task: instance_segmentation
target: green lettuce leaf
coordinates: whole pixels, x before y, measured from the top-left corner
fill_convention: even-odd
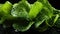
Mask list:
[[[42,9],[43,8],[43,4],[42,3],[37,1],[37,2],[34,3],[31,7],[29,13],[29,17],[32,19],[36,17]]]
[[[14,17],[16,17],[15,20],[18,19],[16,20],[18,21],[14,21],[14,20],[13,18],[14,23],[13,21],[13,23],[12,27],[13,25],[13,28],[17,30],[22,32],[26,31],[32,26],[34,22],[26,22],[30,20],[27,20],[29,16],[28,15],[29,9],[30,11],[30,6],[28,2],[26,1],[20,1],[20,2],[13,5],[13,10],[12,8],[11,15]]]
[[[8,1],[6,1],[1,7],[1,14],[3,12],[4,15],[6,15],[10,14],[10,12],[12,8],[12,4]]]
[[[37,27],[37,28],[45,21],[51,18],[49,17],[52,16],[52,13],[50,13],[48,8],[46,6],[45,9],[44,7],[38,15],[37,14],[36,20],[35,27]]]
[[[11,14],[13,17],[17,17],[24,18],[28,19],[28,13],[30,9],[30,6],[28,2],[26,0],[25,2],[21,1],[18,3],[13,5],[13,10],[12,8]]]
[[[2,24],[5,20],[5,19],[9,17],[6,17],[10,15],[10,12],[12,8],[12,4],[8,1],[7,0],[4,4],[0,4],[0,24]]]
[[[60,15],[56,22],[54,26],[58,28],[60,28]]]
[[[17,31],[21,31],[21,32],[27,31],[34,24],[34,22],[30,22],[30,23],[28,23],[28,24],[27,23],[23,25],[22,24],[17,24],[17,23],[15,23],[13,24],[14,29],[16,29]],[[27,24],[27,25],[26,25]]]
[[[43,32],[47,30],[48,28],[48,24],[47,26],[45,22],[44,22],[37,28],[35,29],[39,31],[39,32]]]

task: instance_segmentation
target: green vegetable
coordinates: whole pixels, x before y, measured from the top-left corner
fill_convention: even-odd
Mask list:
[[[26,0],[22,0],[17,3],[15,3],[13,4],[8,1],[7,0],[4,4],[0,4],[0,24],[3,25],[4,28],[8,28],[12,26],[15,30],[23,32],[27,31],[32,27],[37,30],[41,32],[43,32],[50,28],[51,27],[52,28],[53,27],[60,28],[60,10],[56,9],[53,7],[51,5],[48,0],[38,0],[32,4],[31,4]]]
[[[38,31],[41,32],[43,32],[47,30],[48,28],[48,26],[46,24],[45,26],[39,27],[38,26]]]
[[[20,20],[20,22],[18,22],[16,21],[17,23],[13,23],[13,27],[14,27],[14,29],[18,30],[18,31],[21,31],[21,32],[27,31],[33,25],[34,22],[27,22],[28,21],[30,20],[28,18],[29,18],[28,13],[30,8],[27,1],[26,1],[23,2],[23,1],[20,1],[18,4],[15,4],[13,5],[13,8],[11,12],[11,14],[13,17],[16,17],[16,18],[21,18],[19,19]],[[23,22],[21,22],[22,20]],[[27,21],[24,20],[27,20]],[[20,22],[21,22],[21,23]],[[26,22],[26,23],[25,23]],[[25,24],[24,23],[25,23]]]
[[[14,29],[15,29],[22,32],[27,31],[34,23],[35,22],[30,22],[27,26],[26,23],[23,27],[21,24],[14,23],[13,25]]]
[[[57,21],[59,17],[58,13],[57,15],[52,17],[51,19],[47,20],[46,19],[46,24],[51,27],[54,26]]]
[[[60,28],[60,17],[59,17],[54,26],[58,28]]]
[[[43,8],[43,4],[37,1],[37,2],[34,3],[29,12],[29,16],[31,19],[35,18],[42,9]]]
[[[48,28],[48,24],[47,26],[45,22],[44,22],[37,28],[36,28],[39,32],[43,32],[47,30]]]
[[[2,5],[1,10],[4,14],[9,14],[11,9],[12,9],[12,4],[8,1],[6,1],[5,4]]]
[[[37,17],[35,23],[36,21],[35,26],[37,29],[47,18],[48,20],[48,16],[46,14],[42,14],[46,11],[44,9],[43,11],[39,13]]]
[[[0,4],[0,8],[2,5],[4,4]]]
[[[0,8],[0,23],[1,25],[6,18],[6,17],[9,18],[7,16],[11,15],[10,14],[10,12],[12,8],[12,4],[8,1],[7,0],[4,4],[0,4],[1,5]]]
[[[38,15],[36,19],[38,20],[36,20],[37,22],[35,24],[36,28],[37,28],[46,20],[50,19],[52,15],[52,13],[48,11],[50,10],[46,7],[44,7]]]
[[[37,28],[46,20],[44,19],[41,21],[38,20],[35,24],[36,29]]]
[[[20,1],[18,4],[14,4],[13,7],[12,12],[11,10],[11,15],[15,17],[26,18],[28,18],[28,13],[29,9],[30,9],[27,1],[23,2],[24,1]]]
[[[58,20],[59,16],[58,14],[57,14],[54,20],[54,23]]]

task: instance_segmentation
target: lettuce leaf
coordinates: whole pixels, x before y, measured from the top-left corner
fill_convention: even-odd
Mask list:
[[[29,16],[31,19],[36,18],[36,17],[39,13],[39,11],[40,13],[43,7],[43,4],[42,3],[37,1],[37,2],[34,3],[30,9],[29,14]]]
[[[23,32],[29,30],[27,29],[31,29],[30,28],[34,23],[35,22],[30,22],[26,25],[27,24],[24,25],[15,23],[13,24],[14,30],[15,28],[18,32],[19,31]]]
[[[16,21],[16,18],[18,18],[17,21],[13,22],[13,25],[12,25],[14,29],[18,30],[18,31],[24,32],[24,31],[27,31],[34,24],[34,22],[26,22],[30,20],[27,20],[29,17],[28,17],[28,13],[30,9],[30,5],[28,5],[29,3],[27,1],[21,1],[18,3],[13,5],[13,9],[12,9],[11,14],[13,17],[17,17],[15,18]],[[26,20],[27,20],[27,21]]]
[[[25,2],[21,1],[18,3],[13,5],[13,10],[12,8],[11,14],[13,17],[17,17],[24,18],[28,19],[28,12],[30,9],[29,5],[27,4],[29,4],[26,0]]]

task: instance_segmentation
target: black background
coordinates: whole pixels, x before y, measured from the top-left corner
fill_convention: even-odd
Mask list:
[[[39,32],[34,29],[30,28],[28,31],[24,32],[15,32],[13,28],[14,27],[10,27],[5,29],[1,26],[3,25],[0,25],[0,34],[28,34],[26,33],[30,34],[29,33],[33,34],[31,33],[35,34],[33,33],[38,34],[59,34],[60,30],[60,29],[54,27],[49,29],[50,30],[48,30],[44,32]],[[60,9],[60,6],[59,2],[60,4],[59,0],[49,0],[49,1],[53,7],[57,8],[55,9]],[[21,0],[0,0],[0,3],[6,3],[4,2],[9,1],[13,4],[19,2]],[[28,0],[28,2],[32,4],[33,3],[36,1],[36,0],[31,1],[33,0]],[[52,33],[52,31],[53,31],[53,32]]]

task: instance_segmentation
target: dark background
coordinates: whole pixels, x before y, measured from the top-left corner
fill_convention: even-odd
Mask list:
[[[0,25],[0,34],[28,34],[26,33],[30,34],[29,33],[33,34],[31,33],[36,34],[60,34],[60,29],[58,28],[54,28],[56,27],[51,28],[48,30],[44,32],[39,32],[34,29],[30,28],[28,31],[24,32],[15,32],[13,28],[14,27],[10,27],[5,29],[1,26],[3,25]],[[49,1],[53,7],[57,8],[55,9],[60,9],[60,6],[59,2],[60,4],[59,0],[49,0]],[[13,4],[19,2],[21,0],[0,0],[0,3],[6,3],[4,2],[9,1]],[[33,3],[36,1],[36,0],[31,1],[33,0],[28,0],[28,2],[32,4]]]

